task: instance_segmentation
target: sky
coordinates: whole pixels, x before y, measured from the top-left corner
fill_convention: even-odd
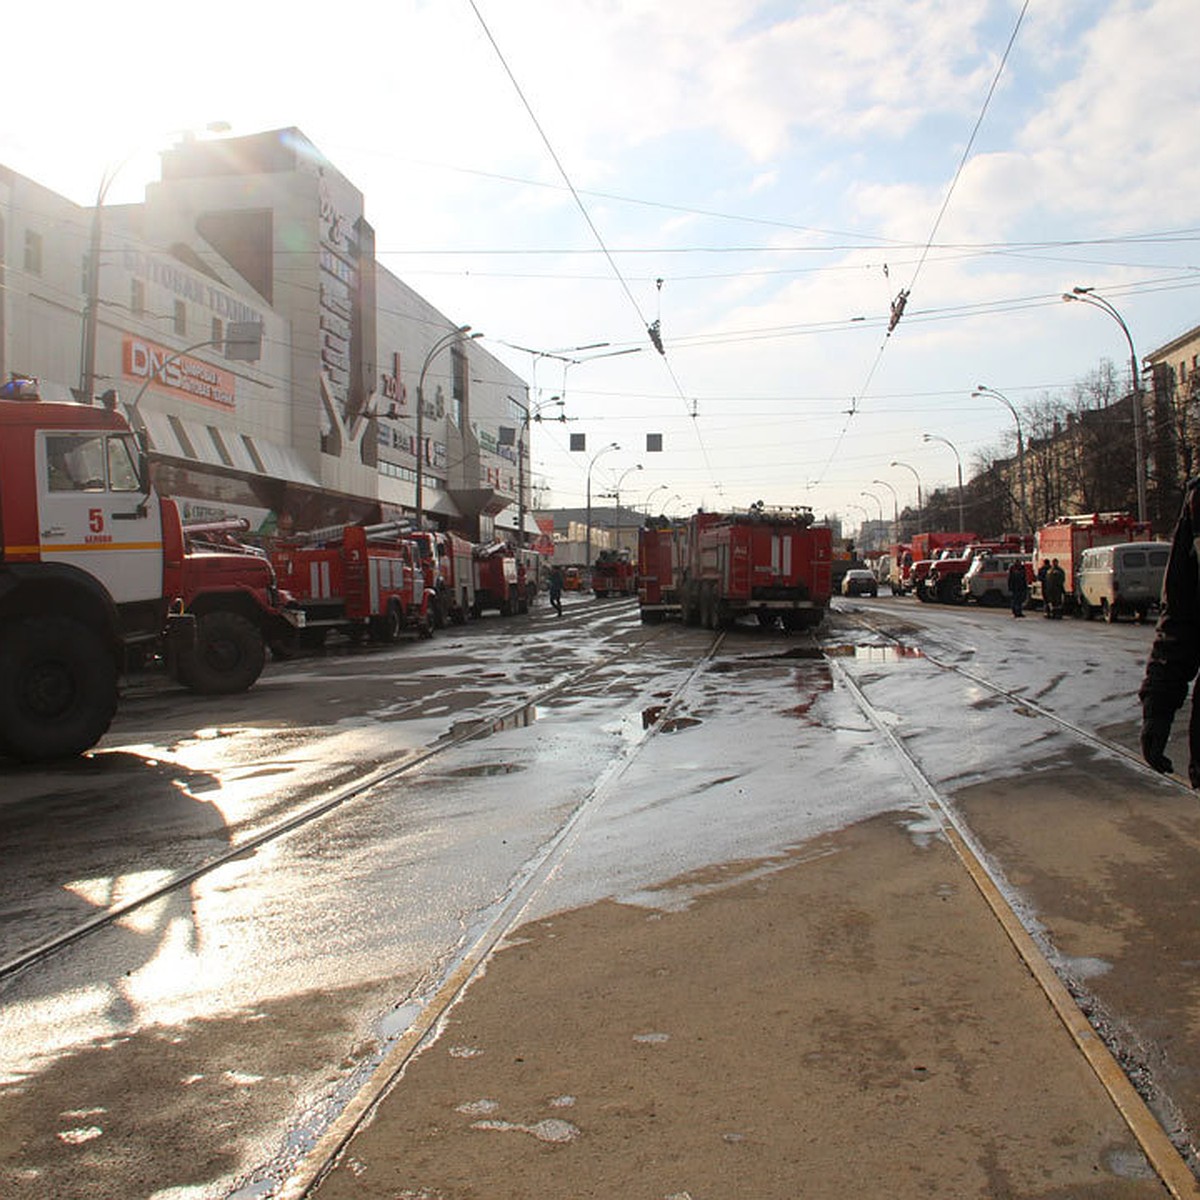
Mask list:
[[[0,132],[0,162],[85,205],[115,167],[108,202],[136,201],[158,174],[157,153],[186,131],[223,121],[235,136],[296,125],[363,194],[380,262],[523,376],[544,419],[532,426],[532,469],[543,507],[611,502],[680,514],[698,506],[805,505],[854,525],[915,503],[917,491],[954,485],[959,461],[968,478],[980,457],[1014,452],[1015,420],[1001,400],[970,394],[982,383],[1003,393],[1019,412],[1112,362],[1127,382],[1129,349],[1119,324],[1097,308],[1060,299],[1073,286],[1093,287],[1121,312],[1139,357],[1200,323],[1200,162],[1193,128],[1200,101],[1200,28],[1193,0],[393,0],[386,4],[252,3],[228,14],[128,0],[99,5],[50,0],[5,14],[8,44],[22,48],[24,89]],[[900,322],[888,333],[891,305],[908,292]],[[586,451],[569,451],[571,433],[586,434]],[[647,434],[662,434],[662,451],[647,451]]]

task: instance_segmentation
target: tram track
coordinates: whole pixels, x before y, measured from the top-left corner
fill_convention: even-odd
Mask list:
[[[456,721],[452,731],[413,751],[401,761],[378,767],[323,793],[318,791],[306,798],[301,809],[276,820],[221,852],[193,865],[178,870],[156,884],[100,911],[79,923],[0,962],[0,984],[125,919],[152,904],[193,884],[232,862],[241,859],[313,823],[380,786],[394,782],[467,743],[506,727],[523,714],[575,690],[605,669],[636,654],[662,636],[662,630],[652,630],[619,651],[563,675],[541,689],[491,711]]]
[[[1079,1051],[1115,1105],[1169,1194],[1179,1200],[1200,1200],[1200,1185],[1185,1155],[1194,1149],[1187,1143],[1182,1150],[1173,1141],[1120,1061],[1122,1048],[1109,1046],[1104,1029],[1094,1025],[1081,1005],[1081,998],[1094,1013],[1094,1000],[1054,965],[1061,957],[1045,937],[1032,913],[952,801],[925,771],[885,714],[875,707],[836,653],[824,654],[833,680],[844,688],[887,746],[1046,998]],[[1162,778],[1125,747],[1071,721],[1011,689],[924,651],[922,657],[931,664],[1030,712],[1086,745],[1112,756],[1157,779]],[[899,647],[906,644],[898,636],[855,614],[852,622]],[[1181,780],[1171,776],[1171,782],[1189,792]],[[1155,1100],[1170,1107],[1168,1099],[1156,1094]]]
[[[688,687],[716,655],[727,635],[719,631],[661,703],[654,705],[653,718],[646,723],[640,737],[614,758],[552,836],[514,878],[513,884],[442,976],[434,989],[422,1000],[415,1018],[382,1057],[379,1064],[291,1173],[280,1190],[272,1193],[276,1200],[300,1200],[312,1194],[351,1139],[427,1039],[433,1034],[504,938],[524,921],[526,912],[547,883],[558,873],[586,826],[651,739],[666,728]]]

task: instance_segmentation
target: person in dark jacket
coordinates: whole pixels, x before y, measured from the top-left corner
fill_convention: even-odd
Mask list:
[[[562,596],[564,581],[562,568],[556,565],[550,570],[548,586],[549,602],[560,618],[563,614]]]
[[[1065,572],[1056,557],[1052,562],[1043,581],[1044,615],[1049,618],[1057,619],[1062,617],[1065,597]]]
[[[1188,482],[1180,516],[1176,524],[1163,584],[1160,615],[1139,695],[1142,707],[1141,748],[1144,760],[1157,771],[1169,774],[1174,766],[1165,753],[1175,713],[1181,708],[1200,666],[1200,563],[1197,556],[1197,538],[1200,534],[1200,478]],[[1200,692],[1193,691],[1189,731],[1189,779],[1193,787],[1200,787]]]
[[[1011,564],[1009,569],[1007,578],[1012,614],[1014,618],[1024,617],[1023,608],[1028,596],[1028,581],[1024,562],[1019,561]]]

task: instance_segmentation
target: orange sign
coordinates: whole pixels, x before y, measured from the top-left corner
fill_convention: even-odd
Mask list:
[[[227,410],[235,408],[235,375],[203,361],[184,355],[141,338],[126,337],[123,348],[123,369],[126,376],[140,381],[152,380],[154,386],[184,397]]]

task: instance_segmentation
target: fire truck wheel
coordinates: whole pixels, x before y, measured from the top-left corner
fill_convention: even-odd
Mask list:
[[[117,707],[117,667],[98,635],[79,622],[63,617],[27,618],[11,624],[0,644],[0,750],[24,762],[80,754],[95,744],[106,733]]]
[[[403,627],[403,616],[399,605],[394,599],[389,605],[386,613],[381,617],[372,619],[371,626],[371,635],[373,640],[386,644],[393,644],[398,641]]]
[[[176,663],[176,677],[182,685],[202,695],[231,694],[248,690],[258,678],[265,664],[266,648],[260,632],[253,622],[237,613],[217,609],[198,618],[195,647],[180,651]]]

